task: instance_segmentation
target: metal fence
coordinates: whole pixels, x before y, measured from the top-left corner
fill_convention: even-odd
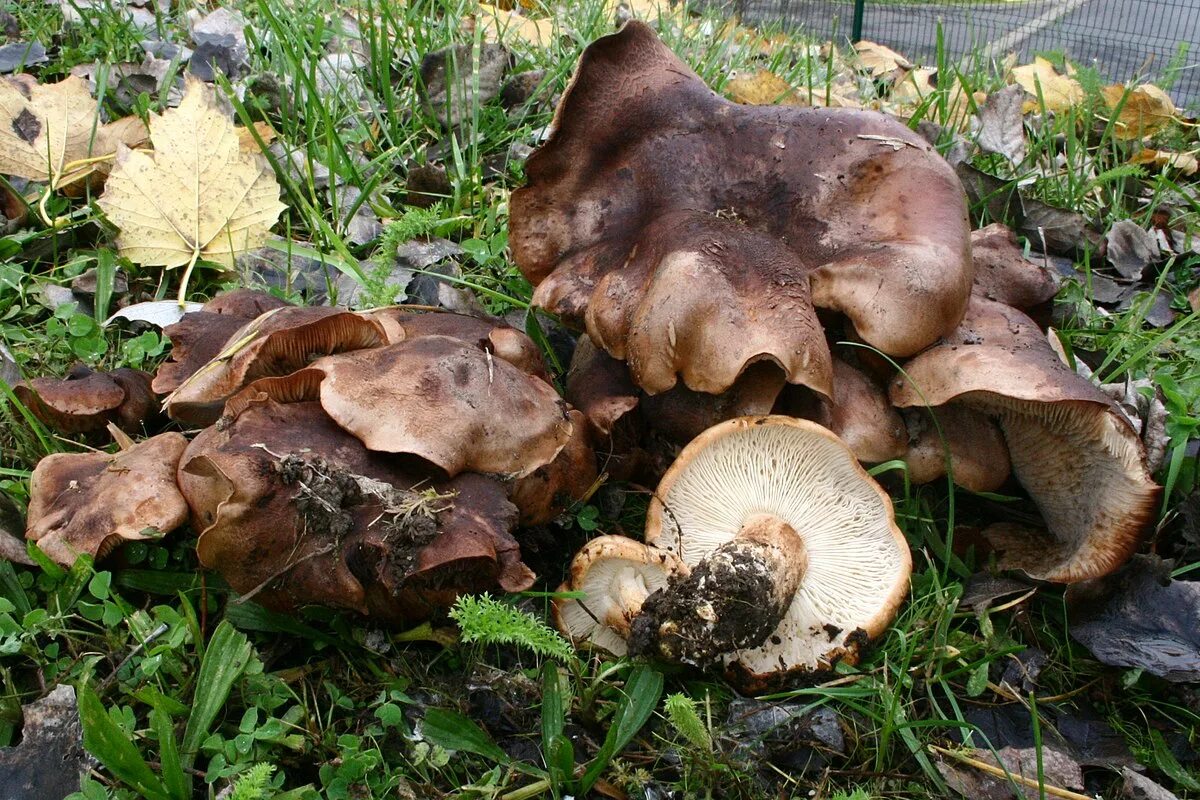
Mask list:
[[[901,0],[866,0],[862,4],[862,37],[892,47],[914,60],[929,61],[936,52],[939,21],[946,50],[956,58],[972,53],[999,58],[1013,51],[1023,60],[1041,52],[1061,53],[1075,63],[1094,67],[1108,80],[1146,79],[1167,84],[1177,104],[1200,107],[1200,0]],[[746,23],[779,22],[787,27],[808,29],[818,39],[852,38],[855,0],[731,0],[733,9]]]

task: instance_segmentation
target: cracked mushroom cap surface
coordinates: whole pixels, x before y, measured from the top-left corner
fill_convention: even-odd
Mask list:
[[[676,555],[622,536],[606,535],[591,539],[573,558],[568,579],[559,588],[560,592],[584,592],[582,599],[554,599],[553,616],[558,629],[574,644],[597,647],[617,656],[624,656],[628,650],[629,625],[646,597],[667,586],[670,576],[687,571]]]
[[[198,425],[210,425],[220,417],[226,400],[249,383],[259,378],[287,375],[306,366],[314,357],[379,346],[385,343],[386,337],[379,323],[345,310],[331,307],[294,307],[288,306],[267,311],[234,332],[215,356],[183,381],[163,402],[172,419]]]
[[[240,289],[218,295],[207,302],[197,311],[186,314],[177,322],[164,328],[162,333],[172,342],[170,357],[160,365],[153,379],[153,390],[160,395],[172,392],[185,380],[219,354],[231,337],[247,324],[262,314],[289,304],[265,292],[245,289]]]
[[[853,454],[835,435],[815,423],[782,416],[736,418],[709,429],[685,448],[663,478],[647,512],[646,544],[677,554],[691,570],[721,546],[733,541],[747,520],[763,515],[777,516],[802,538],[809,562],[784,619],[762,645],[725,656],[727,672],[738,685],[752,688],[776,684],[794,674],[828,669],[839,661],[854,662],[867,642],[881,634],[894,617],[907,592],[912,560],[905,539],[895,524],[890,498],[867,474]]]
[[[719,394],[752,362],[774,360],[792,381],[828,394],[829,360],[812,305],[845,314],[865,341],[892,355],[912,355],[954,329],[965,309],[973,274],[965,197],[953,170],[919,137],[886,115],[858,110],[737,105],[717,96],[641,22],[630,22],[618,33],[598,39],[585,50],[555,115],[549,139],[526,163],[527,185],[511,195],[510,241],[516,263],[536,287],[534,302],[582,328],[614,357],[628,361],[637,383],[652,394],[672,387],[678,374],[692,390]]]
[[[124,541],[157,539],[185,523],[188,508],[175,482],[175,472],[188,441],[179,433],[163,433],[116,453],[59,453],[46,456],[36,466],[31,477],[26,536],[57,563],[70,566],[81,553],[100,559]]]
[[[1061,362],[1035,323],[1020,311],[982,297],[974,297],[962,325],[941,343],[903,365],[909,379],[899,376],[891,386],[891,398],[896,407],[941,406],[952,401],[989,415],[998,421],[1008,447],[1013,472],[1041,512],[1049,532],[1005,537],[1001,544],[1001,566],[1020,569],[1041,580],[1069,583],[1106,575],[1126,561],[1139,545],[1154,518],[1160,491],[1147,469],[1144,448],[1137,433],[1102,391]]]
[[[467,474],[451,480],[429,480],[428,465],[371,452],[331,420],[317,402],[279,403],[264,395],[242,403],[237,414],[197,435],[181,460],[178,479],[199,535],[197,550],[202,565],[219,570],[234,589],[276,610],[289,611],[311,603],[346,608],[392,623],[424,619],[435,609],[449,606],[460,593],[493,589],[518,592],[530,586],[534,576],[521,561],[519,547],[510,532],[516,524],[518,511],[507,499],[505,487],[487,477]]]
[[[20,382],[13,387],[14,396],[39,420],[56,431],[67,435],[102,431],[110,421],[128,433],[138,431],[146,419],[158,411],[158,402],[151,388],[151,376],[139,370],[122,368],[108,372],[97,372],[79,363],[71,368],[64,379],[42,377]]]

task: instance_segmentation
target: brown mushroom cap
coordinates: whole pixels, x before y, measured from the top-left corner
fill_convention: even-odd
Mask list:
[[[150,375],[138,370],[123,368],[109,372],[96,372],[83,365],[75,365],[64,379],[35,378],[16,384],[13,389],[15,395],[39,420],[58,432],[66,434],[93,433],[104,429],[109,422],[113,422],[129,433],[139,430],[144,421],[158,410],[158,403],[150,387]]]
[[[446,336],[425,336],[396,344],[319,359],[310,367],[325,374],[320,386],[321,404],[333,419],[374,451],[417,455],[437,465],[451,476],[467,471],[522,477],[551,462],[570,440],[573,427],[565,404],[550,385],[466,342]]]
[[[601,437],[613,435],[619,422],[639,405],[640,392],[632,381],[626,364],[599,349],[586,334],[579,337],[565,380],[565,396],[568,402],[583,414],[594,431]]]
[[[596,457],[591,445],[590,432],[582,413],[570,408],[571,436],[567,443],[552,461],[538,468],[528,475],[513,482],[509,499],[520,509],[520,526],[540,525],[550,522],[574,502],[585,497],[595,484],[597,477]]]
[[[42,459],[35,468],[31,480],[26,536],[56,562],[70,566],[81,553],[101,558],[123,541],[156,539],[182,525],[187,519],[187,506],[175,483],[176,468],[188,442],[180,433],[164,433],[141,442],[117,453],[53,454]]]
[[[908,468],[908,479],[915,484],[927,483],[947,475],[947,449],[954,483],[974,492],[989,492],[1000,489],[1012,471],[1007,447],[999,426],[984,413],[955,403],[950,403],[930,409],[906,409],[904,416],[910,440],[903,458]],[[930,418],[930,414],[936,415],[937,425]]]
[[[1160,490],[1146,468],[1144,449],[1136,433],[1105,394],[1060,361],[1033,320],[1011,307],[975,296],[960,327],[942,342],[909,362],[891,387],[892,402],[899,407],[940,406],[952,401],[992,416],[998,421],[1009,450],[1014,474],[1040,509],[1051,536],[1006,539],[1002,565],[1022,569],[1037,579],[1069,583],[1108,574],[1135,552],[1154,516]]]
[[[689,444],[665,475],[651,501],[646,520],[646,544],[676,553],[693,570],[720,548],[736,539],[748,523],[768,514],[778,518],[803,540],[808,564],[783,619],[762,645],[729,653],[725,658],[727,671],[740,686],[753,689],[785,680],[792,674],[827,669],[840,660],[856,660],[862,647],[889,625],[907,591],[911,560],[906,541],[894,522],[891,499],[868,475],[844,443],[830,432],[812,422],[781,416],[737,418],[713,427]]]
[[[814,421],[831,431],[844,441],[859,460],[865,463],[878,463],[903,457],[908,442],[904,422],[888,400],[885,388],[864,372],[840,358],[833,357],[833,390],[831,398],[823,398],[810,393],[799,397],[796,389],[786,389],[781,410],[785,413]]]
[[[614,357],[627,359],[638,383],[653,394],[671,387],[678,373],[690,389],[719,394],[751,363],[765,358],[777,362],[793,383],[802,382],[827,395],[829,367],[810,304],[843,312],[868,342],[893,355],[913,354],[955,328],[965,308],[972,277],[965,198],[953,170],[918,136],[885,115],[854,110],[735,105],[717,96],[644,25],[633,21],[616,34],[598,39],[584,53],[559,106],[548,142],[527,160],[528,185],[511,198],[510,239],[517,265],[536,287],[534,302],[581,326]]]
[[[153,382],[153,390],[160,395],[172,392],[185,380],[218,355],[230,338],[245,325],[262,314],[289,304],[264,292],[241,289],[218,295],[204,304],[200,310],[183,315],[179,322],[164,328],[163,332],[172,343],[170,358],[160,365]]]
[[[311,359],[318,356],[379,346],[386,340],[380,324],[353,313],[331,307],[283,307],[264,313],[234,333],[216,356],[181,383],[163,402],[171,418],[194,424],[209,425],[219,418],[226,399],[257,378],[286,375],[307,365]]]
[[[626,654],[630,625],[648,596],[666,587],[670,576],[679,573],[686,573],[686,569],[675,555],[622,536],[605,535],[590,540],[572,559],[568,580],[559,587],[559,592],[584,592],[582,599],[557,598],[553,602],[553,616],[558,629],[575,644],[598,647],[620,657]]]
[[[451,604],[458,593],[499,588],[510,592],[528,588],[534,576],[520,561],[519,547],[509,532],[518,515],[499,483],[479,475],[465,475],[450,481],[425,481],[417,465],[366,450],[358,440],[338,427],[316,402],[281,403],[262,397],[245,404],[221,425],[206,429],[195,439],[182,459],[178,479],[199,534],[197,549],[202,564],[219,570],[236,590],[280,611],[313,603],[348,608],[392,622],[425,618],[433,608]],[[430,492],[417,508],[399,512],[397,502],[410,504],[423,492]]]
[[[974,292],[986,298],[1020,309],[1034,308],[1052,299],[1057,293],[1057,282],[1049,269],[1026,259],[1015,233],[1002,223],[994,223],[971,233],[972,257],[975,265]]]

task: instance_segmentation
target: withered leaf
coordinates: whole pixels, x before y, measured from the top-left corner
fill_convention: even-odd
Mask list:
[[[243,151],[231,115],[218,105],[211,87],[190,78],[180,106],[153,117],[150,124],[153,153],[121,149],[98,205],[121,231],[116,242],[121,254],[140,264],[170,268],[193,264],[200,257],[232,268],[236,254],[260,245],[285,206],[279,200],[279,188],[265,159],[260,154]]]
[[[1024,108],[1026,112],[1040,111],[1044,107],[1048,111],[1064,111],[1082,102],[1085,96],[1084,90],[1078,81],[1068,75],[1061,75],[1047,58],[1038,56],[1032,64],[1015,67],[1012,71],[1013,81],[1024,89],[1031,98],[1026,101]]]
[[[772,104],[791,105],[803,105],[789,83],[768,70],[760,70],[752,74],[733,76],[726,85],[725,94],[734,102],[751,105],[768,105]]]
[[[895,51],[883,45],[867,40],[860,40],[853,45],[859,65],[873,77],[881,77],[898,70],[907,70],[912,68],[912,63]]]
[[[1160,168],[1169,168],[1174,169],[1187,176],[1192,176],[1200,172],[1200,160],[1194,152],[1177,152],[1147,148],[1140,151],[1129,160],[1129,164],[1148,165],[1153,165]]]
[[[1160,88],[1151,84],[1144,84],[1131,88],[1118,84],[1101,88],[1101,92],[1109,111],[1119,111],[1113,123],[1113,133],[1116,138],[1128,140],[1138,139],[1154,134],[1169,125],[1176,118],[1177,108],[1169,95]]]
[[[1011,86],[991,94],[978,112],[979,128],[977,141],[980,148],[985,151],[1002,155],[1016,165],[1024,161],[1027,150],[1022,109],[1024,98],[1024,90],[1019,86]]]
[[[1140,279],[1146,267],[1158,259],[1159,251],[1157,241],[1153,235],[1131,220],[1126,219],[1115,222],[1106,236],[1107,246],[1107,258],[1120,275],[1129,279]]]

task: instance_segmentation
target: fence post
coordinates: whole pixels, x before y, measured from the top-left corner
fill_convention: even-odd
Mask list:
[[[861,40],[863,23],[865,0],[855,0],[852,30],[852,42],[856,43]]]

